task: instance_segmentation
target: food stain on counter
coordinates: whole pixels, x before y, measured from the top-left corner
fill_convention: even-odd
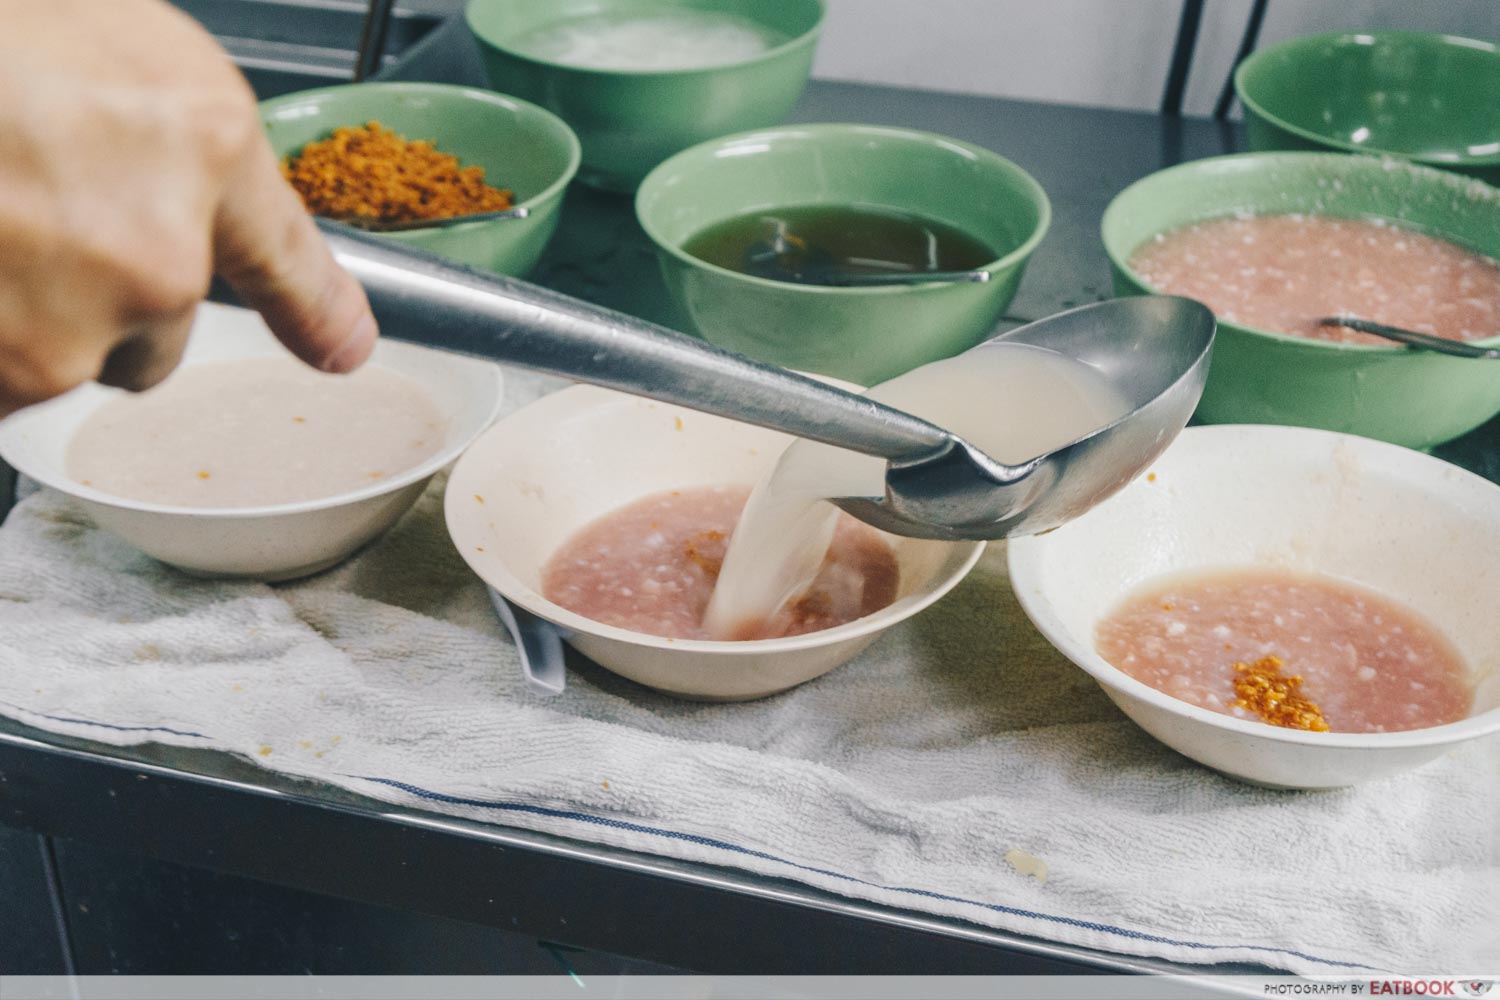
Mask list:
[[[1004,854],[1004,860],[1021,875],[1036,878],[1038,882],[1045,884],[1048,878],[1049,869],[1045,861],[1019,848],[1012,848]]]

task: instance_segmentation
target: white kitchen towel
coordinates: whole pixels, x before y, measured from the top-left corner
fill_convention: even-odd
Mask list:
[[[45,730],[115,744],[150,742],[223,750],[278,771],[409,806],[802,881],[844,895],[1086,946],[1188,962],[1254,962],[1305,974],[1500,973],[1500,740],[1474,744],[1406,775],[1351,790],[1298,794],[1249,787],[1197,766],[1148,738],[1032,629],[1011,597],[998,545],[965,583],[932,610],[890,633],[857,660],[792,692],[753,703],[708,706],[660,696],[586,663],[571,668],[566,693],[546,700],[521,685],[514,653],[478,584],[449,544],[441,517],[440,480],[387,538],[336,570],[287,586],[198,581],[161,566],[95,527],[70,499],[44,490],[23,500],[0,531],[0,713]],[[1029,855],[1046,862],[1046,881],[1023,872]]]

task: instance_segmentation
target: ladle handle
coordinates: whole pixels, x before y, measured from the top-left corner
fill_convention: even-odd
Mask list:
[[[954,438],[936,425],[863,397],[715,347],[697,339],[518,280],[461,267],[436,256],[320,219],[320,226],[335,257],[364,287],[383,332],[393,338],[451,349],[635,394],[896,461],[916,460],[950,447]]]

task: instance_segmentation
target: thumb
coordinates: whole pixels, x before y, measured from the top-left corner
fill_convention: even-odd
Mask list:
[[[294,190],[284,181],[269,145],[259,141],[229,187],[216,215],[214,244],[215,270],[232,285],[242,302],[260,312],[277,338],[305,362],[327,372],[348,372],[365,362],[373,348],[378,329],[362,288],[334,259]]]

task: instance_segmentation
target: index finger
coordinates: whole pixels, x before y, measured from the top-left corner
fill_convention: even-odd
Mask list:
[[[214,251],[215,271],[228,281],[244,303],[260,312],[275,335],[302,360],[324,371],[347,372],[361,365],[372,352],[378,329],[362,288],[334,259],[295,191],[284,181],[270,147],[263,140],[253,144],[253,150],[220,204],[215,223]]]

